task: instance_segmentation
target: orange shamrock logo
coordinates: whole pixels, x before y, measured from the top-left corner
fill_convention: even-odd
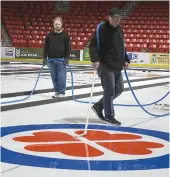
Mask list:
[[[87,144],[81,140],[74,137],[64,132],[52,131],[45,131],[41,132],[42,131],[33,133],[33,136],[22,136],[13,138],[13,140],[20,142],[25,142],[30,144],[25,146],[24,148],[29,151],[40,152],[60,152],[65,155],[71,156],[82,157],[86,157],[87,155],[87,148],[88,150],[88,156],[90,157],[94,157],[101,156],[105,153],[100,150],[99,150],[95,147],[92,146],[87,143]],[[144,155],[151,154],[153,150],[151,149],[165,147],[162,144],[154,142],[150,142],[142,140],[142,136],[137,135],[133,134],[117,133],[109,133],[102,131],[92,130],[88,130],[87,134],[82,138],[84,138],[93,142],[105,148],[114,152],[122,154],[135,155]],[[84,132],[81,130],[80,131],[76,131],[74,132],[78,135]]]

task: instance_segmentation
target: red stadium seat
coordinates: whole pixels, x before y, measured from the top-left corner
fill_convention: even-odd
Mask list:
[[[156,44],[150,44],[148,50],[149,48],[149,52],[157,52],[158,51],[157,46]]]

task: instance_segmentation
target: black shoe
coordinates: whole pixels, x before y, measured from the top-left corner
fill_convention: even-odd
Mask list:
[[[95,104],[91,107],[92,109],[96,114],[99,119],[103,121],[105,121],[102,111],[101,107],[97,104]]]
[[[115,125],[121,125],[121,122],[117,121],[114,117],[112,118],[105,118],[103,119],[107,122],[105,123],[109,123]]]

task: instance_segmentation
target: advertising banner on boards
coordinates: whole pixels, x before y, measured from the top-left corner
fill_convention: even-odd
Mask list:
[[[150,64],[169,64],[169,54],[157,53],[151,53],[150,56]]]
[[[13,47],[1,47],[1,58],[15,58],[15,48]]]

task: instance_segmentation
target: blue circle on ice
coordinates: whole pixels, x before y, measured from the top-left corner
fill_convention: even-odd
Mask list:
[[[54,158],[37,156],[26,154],[21,153],[12,151],[1,146],[1,161],[5,163],[15,164],[29,166],[38,167],[51,168],[51,164],[55,163],[55,168],[60,169],[84,170],[89,170],[89,168],[86,160],[79,160]],[[90,166],[90,170],[105,171],[114,171],[137,170],[145,170],[169,168],[169,153],[164,155],[151,158],[140,159],[130,160],[102,160],[98,161],[94,160],[89,160]],[[1,137],[3,137],[15,133],[34,130],[60,129],[84,129],[84,124],[45,124],[41,125],[24,125],[20,126],[2,127],[1,130]],[[88,128],[93,130],[97,129],[99,130],[120,131],[124,132],[137,133],[143,135],[147,135],[152,136],[169,142],[169,133],[152,130],[134,128],[126,127],[118,127],[103,125],[89,125]]]

